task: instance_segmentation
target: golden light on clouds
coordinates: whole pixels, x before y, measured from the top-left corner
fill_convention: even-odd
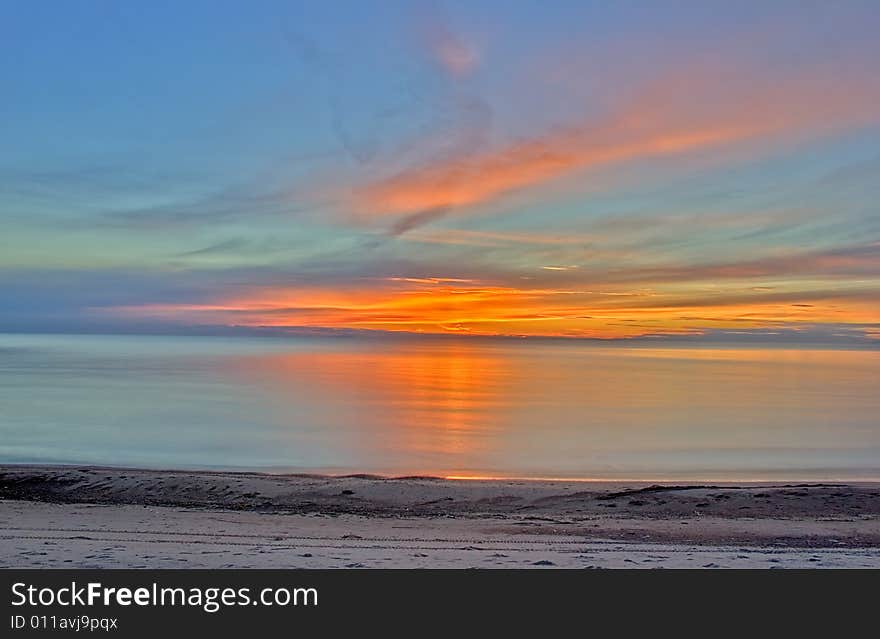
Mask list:
[[[388,278],[361,283],[358,287],[336,287],[268,288],[213,304],[149,305],[115,309],[115,312],[197,323],[261,327],[391,331],[485,335],[556,336],[603,338],[622,338],[656,334],[698,334],[707,329],[730,330],[790,328],[821,323],[850,324],[871,324],[880,316],[880,302],[868,292],[856,290],[847,295],[805,291],[794,293],[750,289],[736,286],[695,297],[685,291],[661,287],[624,289],[532,288],[491,285],[455,278]]]
[[[876,103],[880,96],[880,88],[874,80],[857,82],[831,68],[788,77],[784,82],[771,81],[749,70],[722,64],[697,64],[690,61],[645,83],[603,115],[592,114],[570,124],[467,153],[444,153],[372,181],[356,189],[350,205],[364,216],[409,216],[464,209],[499,198],[507,193],[548,183],[569,174],[615,164],[744,145],[760,146],[772,141],[793,141],[876,120]]]

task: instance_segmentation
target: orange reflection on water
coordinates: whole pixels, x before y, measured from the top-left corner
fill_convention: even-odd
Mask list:
[[[341,423],[352,430],[348,434],[360,453],[372,448],[381,457],[395,452],[411,460],[413,471],[438,470],[418,462],[419,457],[434,458],[439,455],[466,462],[487,452],[511,405],[511,397],[517,393],[515,380],[503,354],[481,346],[457,342],[443,345],[394,344],[384,348],[280,353],[250,357],[239,361],[237,368],[252,378],[256,376],[282,390],[288,403],[302,401],[321,406],[332,406],[333,415],[311,415],[320,422],[325,420],[337,429]]]
[[[460,478],[521,477],[616,479],[768,477],[777,472],[803,478],[820,471],[830,478],[840,469],[874,473],[878,443],[876,383],[879,362],[876,351],[842,351],[724,348],[622,348],[524,342],[340,340],[316,340],[290,350],[265,352],[235,358],[234,370],[243,382],[270,390],[265,407],[275,413],[278,454],[289,449],[292,458],[333,460],[308,469],[324,472],[364,472],[395,475],[422,474]]]

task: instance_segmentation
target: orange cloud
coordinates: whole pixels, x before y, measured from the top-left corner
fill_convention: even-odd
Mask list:
[[[474,69],[478,62],[478,56],[476,50],[472,47],[467,45],[448,32],[434,32],[431,41],[432,50],[435,57],[448,73],[457,76],[464,75]]]
[[[533,335],[614,338],[660,333],[693,333],[708,329],[761,328],[822,323],[872,325],[880,321],[880,302],[870,289],[828,293],[806,291],[785,293],[735,290],[737,292],[705,295],[697,300],[671,292],[638,290],[523,288],[482,284],[447,278],[395,278],[356,288],[324,289],[314,287],[267,289],[216,304],[194,305],[159,305],[114,309],[121,313],[199,323],[271,327],[357,329],[427,333],[463,333],[481,335]]]
[[[660,78],[651,86],[645,87],[627,104],[603,118],[585,121],[480,153],[437,158],[366,185],[355,193],[354,208],[367,215],[423,216],[424,220],[432,220],[432,214],[489,201],[513,191],[542,184],[572,173],[620,162],[667,156],[748,141],[766,144],[771,138],[819,135],[838,128],[873,121],[878,117],[876,106],[880,93],[870,78],[856,78],[824,71],[782,81],[758,80],[741,71],[693,68]]]
[[[584,140],[584,148],[572,147],[572,137],[586,137],[586,133],[574,131],[536,140],[517,143],[493,153],[474,158],[463,158],[407,171],[363,190],[360,195],[359,208],[373,212],[393,214],[412,213],[472,205],[513,190],[551,180],[571,171],[630,158],[673,153],[736,139],[744,132],[734,129],[712,129],[708,130],[655,134],[631,141],[597,141],[591,144]]]
[[[454,76],[462,76],[467,74],[475,68],[479,61],[478,51],[473,45],[465,40],[450,27],[440,12],[436,11],[429,11],[420,19],[419,34],[432,58],[448,74]]]

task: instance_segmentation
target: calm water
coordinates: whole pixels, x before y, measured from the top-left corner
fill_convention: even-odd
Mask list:
[[[445,475],[671,479],[880,478],[880,351],[605,347],[574,343],[297,339],[0,335],[0,461],[106,464],[185,468],[218,468]]]

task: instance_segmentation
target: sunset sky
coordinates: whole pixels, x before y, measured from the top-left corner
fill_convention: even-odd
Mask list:
[[[690,336],[879,343],[880,331],[880,2],[297,2],[40,2],[11,0],[0,6],[0,331],[199,331],[230,326],[300,331],[376,331],[609,338]]]

